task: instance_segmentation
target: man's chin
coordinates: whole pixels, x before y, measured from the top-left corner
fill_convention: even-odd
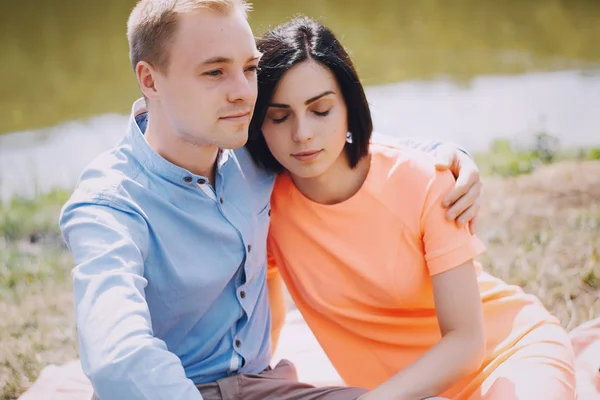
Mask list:
[[[222,139],[219,147],[226,149],[234,149],[242,147],[247,143],[248,139],[248,133],[247,129],[245,130],[228,134],[226,138]]]

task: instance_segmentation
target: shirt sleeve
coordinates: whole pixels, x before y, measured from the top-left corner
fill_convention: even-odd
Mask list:
[[[447,209],[442,206],[442,199],[451,189],[456,182],[449,171],[434,171],[427,187],[427,191],[421,218],[421,233],[424,246],[425,258],[430,274],[435,275],[459,266],[481,254],[485,251],[485,245],[474,235],[467,226],[459,229],[454,221],[448,221],[445,215]]]
[[[452,147],[457,149],[470,157],[472,156],[463,148],[457,144],[453,142],[437,140],[422,140],[414,138],[397,138],[398,144],[400,144],[413,149],[422,151],[426,153],[432,153],[438,148],[443,145]]]
[[[286,312],[286,308],[283,281],[279,270],[277,267],[275,259],[272,254],[268,250],[267,261],[268,259],[267,282],[270,304],[271,318],[271,332],[272,352],[274,353],[276,349],[282,328],[285,322]]]
[[[74,257],[75,265],[73,272],[74,295],[81,361],[83,369],[92,382],[96,393],[100,399],[187,399],[201,400],[202,396],[191,380],[187,378],[180,359],[168,350],[164,341],[153,336],[150,314],[144,293],[147,282],[144,276],[144,256],[148,247],[147,225],[138,214],[104,201],[100,204],[88,202],[66,204],[61,215],[60,226],[65,240]]]

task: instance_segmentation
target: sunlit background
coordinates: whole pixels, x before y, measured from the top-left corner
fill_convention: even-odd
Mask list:
[[[565,146],[600,144],[600,0],[542,0],[508,1],[454,0],[355,1],[327,0],[256,0],[250,19],[256,34],[299,13],[317,18],[333,28],[353,55],[372,105],[377,130],[390,134],[454,140],[470,150],[483,150],[497,137],[515,138],[521,134],[525,142],[534,133],[543,131],[560,138]],[[131,103],[139,94],[129,63],[124,24],[135,0],[56,0],[50,1],[2,0],[0,18],[0,133],[19,133],[0,136],[0,193],[2,197],[72,184],[83,166],[98,152],[115,143],[121,135]]]
[[[330,26],[350,51],[367,90],[377,130],[393,135],[452,140],[473,153],[486,171],[503,177],[533,172],[537,166],[565,158],[578,164],[557,164],[518,178],[490,178],[483,214],[483,236],[490,249],[485,266],[499,276],[537,294],[569,329],[600,311],[597,291],[600,287],[600,161],[583,164],[585,160],[600,159],[600,0],[256,0],[249,19],[256,35],[297,14],[307,14]],[[58,211],[86,163],[122,138],[132,102],[140,96],[128,59],[125,22],[136,0],[0,0],[0,400],[15,398],[36,379],[43,365],[64,362],[77,356],[69,274],[72,265],[56,227]]]

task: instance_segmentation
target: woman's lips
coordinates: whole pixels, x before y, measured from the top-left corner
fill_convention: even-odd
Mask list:
[[[311,151],[306,151],[292,154],[292,157],[296,158],[297,160],[301,162],[306,163],[310,162],[314,160],[319,156],[322,151],[323,150],[313,150]]]

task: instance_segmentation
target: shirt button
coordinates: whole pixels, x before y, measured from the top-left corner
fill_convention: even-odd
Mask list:
[[[197,180],[197,183],[201,185],[205,184],[207,182],[206,179],[202,178],[201,178]]]
[[[193,177],[187,176],[182,179],[187,183],[193,182],[192,181],[193,179],[191,178]]]
[[[224,202],[222,196],[219,201],[220,201],[220,204],[224,204],[222,203]]]
[[[246,293],[245,291],[241,291],[240,294],[241,299],[244,299],[246,297]]]
[[[252,246],[250,244],[247,246],[247,250],[249,254],[251,251]]]
[[[238,339],[236,339],[235,342],[235,346],[239,348],[241,345],[241,341]]]
[[[269,218],[271,215],[271,209],[269,209],[268,214]]]

